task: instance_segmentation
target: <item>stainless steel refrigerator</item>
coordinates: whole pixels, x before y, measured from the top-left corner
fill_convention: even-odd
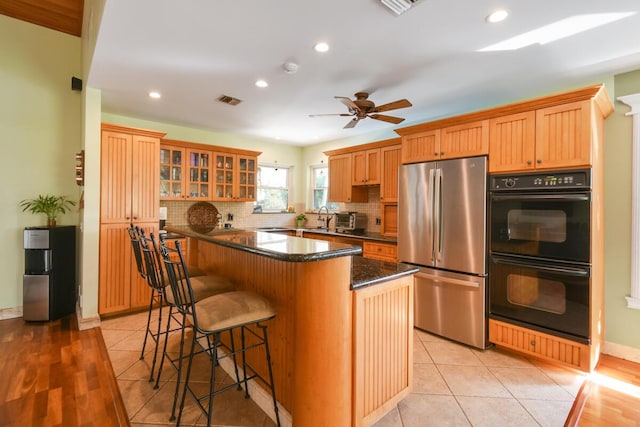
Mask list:
[[[487,248],[486,227],[487,221],[486,156],[405,165],[399,167],[398,242],[398,257],[400,262],[416,265],[421,269],[415,276],[415,327],[479,348],[488,347],[486,310],[487,302]]]

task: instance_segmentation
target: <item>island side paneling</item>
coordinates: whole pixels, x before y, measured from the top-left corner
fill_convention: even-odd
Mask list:
[[[292,415],[295,425],[317,425],[319,414],[323,419],[324,425],[346,426],[351,422],[351,402],[352,306],[350,286],[351,256],[308,262],[288,262],[195,239],[189,238],[190,261],[209,273],[220,274],[233,280],[239,289],[254,291],[268,298],[276,308],[277,314],[275,319],[267,322],[271,349],[272,363],[277,399]],[[261,375],[267,376],[267,372],[263,357],[256,355],[250,362],[256,366]]]

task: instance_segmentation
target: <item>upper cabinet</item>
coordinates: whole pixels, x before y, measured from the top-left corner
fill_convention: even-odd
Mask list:
[[[589,87],[439,120],[396,130],[402,137],[402,163],[411,163],[458,157],[466,157],[489,154],[489,173],[543,169],[556,169],[593,166],[596,162],[594,148],[598,142],[597,136],[602,132],[603,120],[614,110],[603,84]]]
[[[257,167],[257,157],[237,154],[217,152],[215,155],[215,192],[213,200],[226,201],[253,201],[256,199]]]
[[[354,188],[352,185],[351,171],[352,165],[352,157],[351,153],[344,153],[346,154],[332,155],[329,156],[329,189],[328,200],[332,202],[366,202],[368,196],[364,188]]]
[[[404,135],[402,139],[402,163],[405,164],[453,158],[468,157],[487,154],[489,145],[489,124],[487,120],[480,121],[424,131],[413,134]]]
[[[162,145],[160,149],[160,197],[164,200],[184,200],[186,196],[184,175],[185,171],[185,149],[181,147],[177,147],[169,145]]]
[[[401,163],[401,145],[393,145],[391,146],[380,148],[381,154],[381,171],[380,194],[381,201],[387,203],[397,202],[398,198],[398,169]]]
[[[352,153],[352,185],[373,185],[380,184],[380,162],[381,152],[379,148],[360,151]]]
[[[211,161],[213,154],[211,151],[195,149],[187,149],[186,153],[188,161],[187,192],[187,199],[192,200],[200,200],[202,201],[211,200]]]
[[[591,137],[592,133],[591,100],[583,100],[500,117],[491,120],[490,131],[490,143],[489,172],[523,171],[537,169],[553,169],[575,167],[588,167],[592,165]]]
[[[259,152],[164,139],[160,149],[160,196],[162,200],[240,201],[254,201],[256,197],[257,173],[257,157]]]
[[[528,111],[530,112],[519,113],[498,117],[490,120],[489,130],[490,136],[489,155],[489,170],[492,172],[503,172],[514,170],[523,170],[535,168],[534,160],[535,154],[535,111]]]

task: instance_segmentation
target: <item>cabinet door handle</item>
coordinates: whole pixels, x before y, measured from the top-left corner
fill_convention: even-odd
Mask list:
[[[542,163],[542,160],[541,159],[537,159],[537,163],[540,164]]]
[[[526,164],[527,162],[527,165],[531,165],[532,163],[532,161],[531,160],[527,160]]]
[[[439,154],[436,152],[434,152],[433,155],[436,156]]]
[[[440,154],[441,156],[445,154],[444,152],[440,152]]]

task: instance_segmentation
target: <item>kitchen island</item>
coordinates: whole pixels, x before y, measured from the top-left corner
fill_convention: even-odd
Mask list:
[[[256,231],[194,229],[188,226],[173,226],[166,230],[188,237],[188,262],[208,272],[228,277],[239,289],[253,291],[269,299],[276,308],[277,318],[268,322],[272,362],[277,398],[281,407],[283,425],[308,426],[349,426],[370,425],[380,418],[410,391],[412,379],[413,323],[413,268],[397,264],[385,263],[360,257],[361,248],[345,244]],[[266,375],[266,367],[260,356],[253,363]],[[267,397],[263,406],[253,391],[254,398],[267,413],[271,413]]]

